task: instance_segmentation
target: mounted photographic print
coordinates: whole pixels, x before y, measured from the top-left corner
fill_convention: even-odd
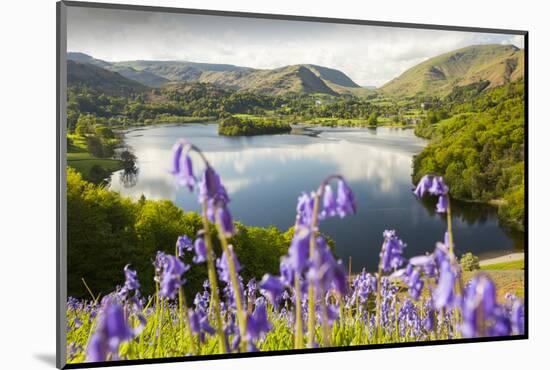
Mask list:
[[[58,367],[68,368],[395,347],[527,338],[527,130],[527,32],[520,31],[120,5],[67,1],[58,4]]]

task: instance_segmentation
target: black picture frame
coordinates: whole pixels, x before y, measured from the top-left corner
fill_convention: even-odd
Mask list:
[[[56,209],[57,246],[56,251],[56,367],[62,369],[91,368],[130,365],[201,361],[238,358],[242,358],[353,351],[380,349],[446,345],[453,344],[494,342],[516,340],[524,340],[529,338],[529,246],[528,242],[529,236],[528,218],[529,210],[529,122],[528,118],[529,106],[529,75],[528,71],[529,61],[529,31],[521,30],[410,23],[289,15],[195,9],[168,7],[73,1],[60,1],[56,3],[57,29],[56,36],[57,40],[56,87],[57,91],[56,108],[56,128],[57,136],[56,149],[56,192],[57,196]],[[185,14],[295,21],[403,28],[517,35],[524,37],[525,62],[524,80],[525,90],[524,99],[525,139],[524,167],[525,189],[525,230],[524,234],[525,272],[524,280],[525,284],[525,333],[520,335],[466,339],[467,338],[418,342],[375,344],[344,347],[334,347],[223,354],[132,360],[124,360],[70,364],[66,364],[66,338],[65,334],[67,293],[66,288],[67,255],[66,204],[66,118],[67,80],[66,73],[67,53],[66,12],[68,7],[77,7]]]

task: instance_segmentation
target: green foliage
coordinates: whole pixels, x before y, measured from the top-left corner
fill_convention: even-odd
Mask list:
[[[91,134],[95,133],[94,125],[95,126],[97,121],[95,116],[90,114],[80,114],[76,123],[75,133],[79,135],[84,135]]]
[[[499,210],[499,218],[504,224],[523,230],[524,156],[524,117],[523,82],[518,82],[484,92],[472,100],[454,104],[446,101],[446,108],[454,114],[452,118],[439,122],[433,130],[432,141],[413,161],[413,179],[415,183],[425,174],[430,173],[443,175],[451,190],[452,197],[464,200],[486,202],[495,201],[502,204]]]
[[[100,137],[94,136],[87,136],[86,139],[88,152],[95,157],[100,158],[107,158],[113,156],[113,149],[110,145],[106,145],[101,139]]]
[[[287,123],[277,119],[271,118],[262,118],[254,119],[243,117],[230,116],[221,121],[218,126],[218,132],[220,135],[233,136],[243,136],[282,133],[287,133],[291,131],[291,126]]]
[[[82,175],[69,167],[67,171],[67,184],[68,296],[84,297],[89,296],[81,280],[83,277],[94,293],[106,294],[124,282],[123,268],[128,263],[139,272],[139,278],[145,295],[154,293],[152,260],[158,250],[174,254],[176,238],[184,233],[193,239],[202,227],[201,217],[196,213],[183,211],[168,200],[148,200],[142,197],[139,201],[133,201],[101,186],[92,184],[82,179]],[[274,273],[278,271],[280,258],[287,251],[292,232],[283,233],[274,227],[263,228],[257,227],[249,227],[236,223],[238,233],[230,241],[233,245],[243,268],[241,275],[247,280],[253,277],[260,279],[266,272]],[[186,289],[189,298],[201,289],[202,283],[207,277],[204,265],[199,265],[192,268],[186,275],[188,282]],[[215,253],[220,256],[221,247],[215,244]]]
[[[367,120],[368,125],[371,126],[377,126],[378,124],[378,116],[377,112],[373,111],[369,116]]]
[[[470,251],[462,256],[460,260],[460,264],[461,266],[463,271],[472,271],[479,270],[480,268],[479,262],[479,258],[471,253]]]
[[[487,265],[480,266],[482,270],[492,270],[496,271],[501,270],[524,270],[525,266],[525,259],[515,261],[498,263]]]

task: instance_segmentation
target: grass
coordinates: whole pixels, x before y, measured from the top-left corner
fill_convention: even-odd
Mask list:
[[[524,270],[524,267],[525,263],[523,259],[521,260],[506,262],[504,262],[487,265],[481,266],[481,270]]]
[[[92,178],[91,171],[94,166],[100,166],[104,170],[112,173],[121,169],[122,169],[122,162],[119,160],[107,158],[98,158],[90,154],[87,150],[85,137],[80,135],[72,134],[68,134],[67,137],[71,139],[72,145],[67,146],[67,165],[72,167],[83,175],[84,178],[88,179]]]
[[[525,285],[524,280],[525,276],[524,265],[524,260],[519,260],[517,261],[498,263],[489,265],[481,266],[481,271],[491,277],[495,283],[497,288],[497,298],[500,302],[504,302],[504,297],[506,293],[512,293],[519,297],[524,298],[524,287]],[[465,281],[467,281],[474,275],[480,271],[476,271],[472,272],[464,272]]]

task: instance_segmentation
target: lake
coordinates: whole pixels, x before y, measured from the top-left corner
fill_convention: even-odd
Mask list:
[[[421,151],[426,141],[416,137],[411,129],[382,127],[374,129],[332,128],[297,128],[292,134],[245,137],[232,137],[218,136],[216,124],[155,125],[126,132],[125,143],[137,158],[138,175],[127,177],[120,171],[112,174],[110,188],[123,194],[137,198],[143,194],[147,199],[169,199],[185,210],[200,211],[196,196],[188,192],[187,188],[175,189],[172,177],[169,173],[173,146],[178,138],[185,138],[200,148],[220,175],[231,197],[230,209],[235,219],[248,225],[261,226],[273,225],[285,231],[294,224],[297,199],[301,192],[314,190],[325,177],[331,174],[342,174],[356,195],[358,214],[342,219],[336,218],[321,222],[321,230],[335,241],[337,254],[347,265],[350,255],[354,272],[365,266],[369,270],[375,270],[384,229],[394,229],[407,245],[406,256],[412,256],[432,251],[436,242],[442,240],[446,227],[444,216],[434,213],[435,200],[419,200],[412,194],[411,167],[413,155]],[[452,205],[454,233],[457,255],[469,251],[480,256],[502,254],[523,249],[523,233],[511,233],[499,226],[494,207],[461,203],[454,201]]]

